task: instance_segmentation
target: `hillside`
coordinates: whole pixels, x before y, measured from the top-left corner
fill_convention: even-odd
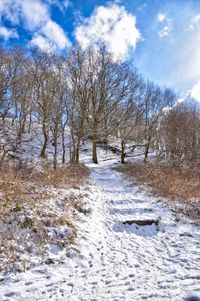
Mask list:
[[[56,262],[42,263],[22,273],[15,273],[1,274],[0,291],[0,297],[1,301],[12,300],[69,300],[73,301],[82,300],[157,300],[182,300],[190,295],[200,296],[199,281],[199,260],[200,256],[199,247],[199,228],[191,224],[185,217],[178,221],[176,214],[166,205],[161,203],[154,197],[150,196],[137,185],[133,186],[123,178],[121,174],[112,168],[118,163],[118,156],[99,148],[100,161],[99,165],[92,163],[90,150],[88,145],[82,153],[82,160],[90,170],[89,182],[87,186],[87,194],[83,197],[90,209],[90,214],[82,216],[77,223],[77,229],[76,250],[70,252],[69,257],[63,257],[61,249],[55,248],[51,250]],[[144,226],[124,224],[125,221],[156,220],[157,224]],[[84,185],[80,191],[84,191]],[[55,197],[54,202],[59,198]]]

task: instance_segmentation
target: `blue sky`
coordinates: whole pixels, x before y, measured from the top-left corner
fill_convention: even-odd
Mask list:
[[[77,40],[84,48],[89,44],[95,44],[102,40],[107,46],[114,53],[115,57],[132,62],[136,65],[144,77],[154,81],[159,84],[164,84],[173,88],[184,97],[190,90],[194,97],[200,100],[200,0],[117,0],[113,1],[91,0],[0,0],[0,41],[3,46],[20,45],[27,47],[31,44],[45,50],[51,49],[56,52],[66,51]]]

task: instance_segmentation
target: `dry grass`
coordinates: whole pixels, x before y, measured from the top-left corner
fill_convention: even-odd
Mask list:
[[[53,170],[46,165],[43,171],[39,172],[25,165],[19,167],[6,164],[0,171],[0,200],[4,202],[5,205],[9,205],[10,203],[18,205],[22,203],[31,203],[40,200],[49,199],[49,188],[68,188],[78,188],[87,178],[89,174],[89,169],[83,165],[69,165],[64,168]]]
[[[0,172],[0,271],[7,270],[7,271],[16,270],[21,271],[31,266],[31,256],[34,247],[34,255],[38,256],[42,259],[45,252],[45,246],[48,244],[55,244],[66,249],[66,255],[68,254],[70,245],[74,243],[76,238],[76,229],[75,222],[81,217],[77,213],[87,214],[91,213],[83,199],[83,195],[78,191],[75,193],[68,193],[68,189],[73,188],[79,188],[87,178],[89,174],[88,169],[83,165],[69,166],[54,171],[45,166],[44,171],[40,172],[26,166],[17,166],[5,165]],[[49,229],[55,228],[56,238],[49,235]],[[68,234],[64,235],[58,231],[67,228]],[[20,262],[20,266],[16,266],[16,262]],[[59,198],[56,197],[60,194]]]
[[[157,196],[161,196],[164,201],[170,202],[171,205],[173,205],[177,202],[179,202],[183,205],[181,210],[186,214],[191,217],[195,219],[195,221],[199,222],[200,214],[200,170],[194,169],[175,169],[171,167],[167,166],[152,164],[127,164],[126,166],[117,168],[117,170],[124,173],[127,178],[134,182],[141,185],[145,185],[151,188],[151,192]]]
[[[61,187],[66,187],[66,185],[76,188],[83,183],[83,181],[87,178],[89,174],[89,170],[85,165],[81,164],[70,164],[65,167],[54,170],[50,167],[48,165],[44,166],[44,170],[41,172],[37,172],[33,173],[31,177],[35,180],[41,182],[43,185],[48,186],[52,186],[56,188]]]

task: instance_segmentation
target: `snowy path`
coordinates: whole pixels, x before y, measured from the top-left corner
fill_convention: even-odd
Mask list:
[[[90,165],[92,170],[89,202],[92,209],[92,215],[85,218],[85,222],[80,224],[78,245],[80,246],[80,255],[75,255],[61,264],[36,268],[21,274],[9,276],[0,284],[0,301],[29,300],[49,300],[92,301],[111,300],[115,301],[128,300],[137,301],[141,300],[172,301],[181,300],[188,295],[192,294],[200,297],[200,240],[199,229],[189,224],[176,222],[173,213],[164,205],[156,203],[155,199],[146,196],[136,187],[132,187],[125,181],[119,173],[110,169],[111,162],[99,166]],[[125,219],[144,218],[161,218],[158,231],[154,225],[142,227],[123,225]]]

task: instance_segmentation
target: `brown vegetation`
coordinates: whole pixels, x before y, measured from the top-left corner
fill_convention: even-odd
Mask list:
[[[56,170],[52,170],[49,166],[45,166],[43,171],[39,172],[25,165],[21,166],[13,166],[8,164],[1,167],[0,178],[0,200],[3,200],[5,204],[9,205],[10,204],[30,203],[41,200],[49,198],[49,194],[48,190],[52,187],[56,188],[67,187],[71,187],[75,188],[82,184],[89,174],[89,170],[86,166],[82,165],[69,165]]]
[[[82,184],[88,175],[88,170],[84,165],[76,166],[69,165],[65,168],[59,169],[52,171],[47,168],[42,172],[38,172],[26,166],[14,167],[8,165],[1,168],[0,176],[0,270],[8,271],[15,270],[22,271],[33,265],[31,254],[37,256],[40,262],[45,262],[49,257],[44,256],[48,244],[52,244],[65,249],[66,255],[68,255],[70,249],[75,242],[76,234],[76,227],[75,222],[80,218],[80,214],[89,214],[91,211],[87,208],[87,204],[83,201],[84,195],[79,190],[71,192],[67,191],[71,188],[77,188]],[[65,187],[64,191],[61,187]]]
[[[180,210],[186,214],[190,217],[194,218],[198,223],[200,216],[200,171],[197,169],[176,169],[168,166],[152,164],[148,163],[149,164],[128,164],[122,168],[117,168],[118,171],[123,172],[128,179],[138,184],[147,185],[145,186],[151,187],[151,192],[157,196],[162,197],[162,200],[169,203],[177,210]],[[175,206],[180,203],[184,206]]]

